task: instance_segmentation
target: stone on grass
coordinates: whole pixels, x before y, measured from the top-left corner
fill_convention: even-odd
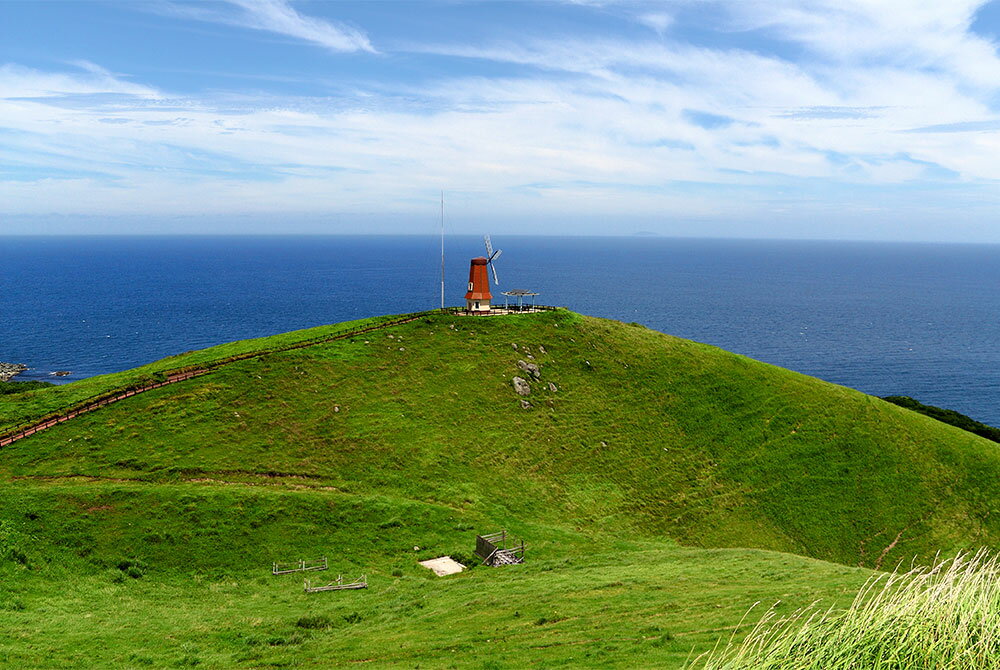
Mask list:
[[[538,365],[534,363],[530,363],[520,359],[517,363],[517,367],[534,378],[536,379],[540,378],[540,369]]]
[[[515,376],[512,380],[512,386],[517,394],[523,396],[528,396],[531,391],[530,386],[524,378]]]

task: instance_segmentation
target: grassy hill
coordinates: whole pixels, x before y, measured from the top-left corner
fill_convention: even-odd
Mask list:
[[[331,661],[370,661],[377,667],[635,666],[637,657],[669,668],[728,633],[756,600],[802,605],[816,598],[841,599],[865,579],[867,571],[843,566],[890,566],[900,559],[1000,543],[996,503],[1000,460],[996,444],[877,398],[646,328],[559,311],[498,318],[469,318],[439,314],[364,335],[233,362],[207,375],[145,393],[67,422],[0,451],[0,630],[19,631],[0,642],[0,664],[105,665],[328,666]],[[148,373],[279,346],[268,338],[194,353],[128,373],[0,398],[0,426],[21,423]],[[414,563],[420,558],[471,553],[475,534],[504,527],[530,541],[529,564],[438,579]],[[270,561],[329,555],[333,572],[368,573],[373,587],[364,592],[304,595],[296,580],[269,576]],[[511,384],[519,359],[541,366],[524,410]],[[278,336],[280,343],[310,339],[337,331],[333,328]]]

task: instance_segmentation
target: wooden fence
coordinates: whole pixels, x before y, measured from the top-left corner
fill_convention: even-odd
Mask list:
[[[326,557],[310,561],[302,560],[292,563],[284,563],[274,562],[272,565],[272,574],[277,575],[294,573],[298,572],[321,571],[328,569],[328,562]]]
[[[347,329],[275,348],[242,353],[197,366],[188,366],[165,372],[153,373],[158,380],[144,385],[122,387],[76,403],[56,413],[52,413],[36,421],[11,428],[0,437],[0,448],[83,414],[144,392],[213,372],[224,365],[249,359],[317,345],[323,343],[357,336],[369,332],[413,321],[425,316],[440,313],[440,309],[409,314],[362,328]]]
[[[525,545],[524,541],[509,535],[505,529],[499,532],[485,535],[477,535],[476,555],[483,560],[483,564],[493,567],[523,563],[525,552]]]
[[[321,586],[313,586],[309,580],[304,580],[304,593],[312,593],[328,591],[363,589],[368,587],[366,575],[362,575],[356,580],[352,582],[344,582],[343,575],[338,575],[337,581]]]

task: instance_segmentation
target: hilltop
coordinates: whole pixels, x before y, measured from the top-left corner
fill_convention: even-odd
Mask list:
[[[205,375],[136,395],[0,449],[0,535],[8,549],[0,573],[22,585],[0,605],[0,623],[31,629],[54,615],[59,623],[49,637],[25,633],[35,649],[96,635],[89,623],[64,617],[69,602],[98,609],[104,627],[136,636],[139,612],[163,639],[149,648],[90,646],[102,663],[128,663],[129,655],[180,664],[187,656],[207,666],[318,663],[316,656],[411,667],[422,659],[440,667],[522,667],[475,653],[484,645],[546,664],[634,665],[637,653],[675,668],[692,648],[710,645],[758,599],[805,603],[814,597],[841,598],[867,577],[865,569],[968,547],[1000,545],[1000,522],[993,513],[1000,463],[996,444],[877,398],[704,345],[627,324],[562,311],[474,319],[437,313],[346,339],[319,341],[344,327],[327,327],[189,353],[134,371],[0,397],[0,428],[59,413],[59,408],[168,371],[246,355]],[[529,564],[513,568],[476,570],[440,580],[426,576],[415,559],[471,553],[475,534],[503,527],[529,540]],[[360,594],[309,597],[267,575],[271,561],[325,554],[344,572],[368,572],[374,586]],[[168,634],[176,623],[164,608],[176,598],[204,629]],[[0,643],[0,658],[30,665],[32,656],[16,643]],[[532,391],[522,399],[510,382],[515,375],[527,379]],[[67,595],[40,585],[72,579]],[[306,615],[328,617],[317,624],[296,625]],[[317,343],[293,350],[276,350],[304,340]],[[162,636],[192,644],[188,654]],[[81,662],[67,651],[60,664]],[[537,364],[539,380],[522,370]]]

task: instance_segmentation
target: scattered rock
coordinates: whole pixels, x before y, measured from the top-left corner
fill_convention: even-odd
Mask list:
[[[540,369],[538,365],[534,363],[530,363],[520,359],[517,363],[517,367],[534,378],[539,380],[540,376]]]
[[[543,345],[539,345],[538,349],[541,354],[547,354],[547,352]]]
[[[526,353],[527,358],[534,360],[534,356],[532,354],[528,353],[527,355]]]
[[[601,443],[600,443],[602,447],[607,447],[608,445],[605,441],[601,441]]]
[[[23,364],[4,363],[0,362],[0,382],[4,382],[8,381],[22,372],[28,370],[27,366]]]
[[[530,386],[526,380],[520,377],[514,377],[512,380],[512,385],[515,391],[518,395],[525,396],[529,395],[531,391]]]
[[[548,384],[548,388],[550,392],[557,392],[558,388],[554,383],[550,382]]]
[[[399,347],[399,351],[405,351],[405,348],[403,347]]]
[[[518,345],[516,343],[512,343],[512,347],[514,350],[518,350]]]
[[[532,404],[529,401],[522,399],[520,401],[520,407],[525,410],[530,409],[532,408]]]
[[[413,546],[413,551],[419,551],[420,549],[420,547],[418,546]]]
[[[456,326],[454,324],[450,324],[449,327],[452,330],[456,330]]]
[[[333,409],[333,410],[335,413],[339,413],[341,409],[339,405],[335,405]]]

